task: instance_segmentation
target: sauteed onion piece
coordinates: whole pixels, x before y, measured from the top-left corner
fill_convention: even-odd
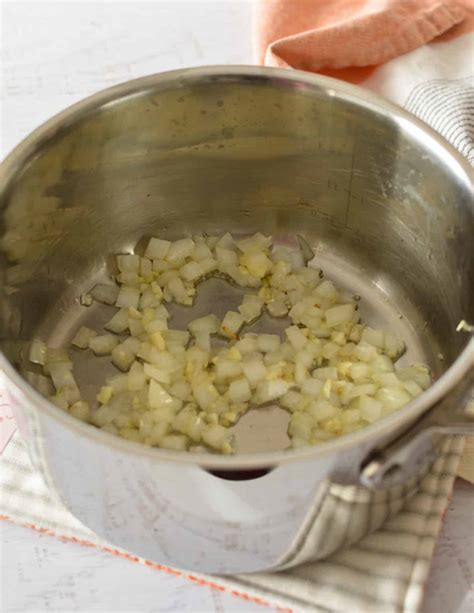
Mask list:
[[[47,348],[40,340],[32,343],[30,357],[51,378],[57,391],[52,401],[72,415],[122,437],[148,445],[177,450],[201,450],[232,453],[232,427],[249,408],[275,402],[291,413],[288,433],[293,447],[316,444],[361,428],[402,407],[431,384],[429,368],[421,364],[396,369],[395,363],[406,347],[391,331],[373,329],[359,321],[358,298],[336,288],[308,259],[312,254],[304,242],[298,250],[272,245],[272,239],[259,233],[236,241],[229,233],[221,237],[199,236],[173,241],[151,238],[143,255],[117,255],[117,285],[98,285],[89,292],[96,301],[115,304],[118,312],[105,324],[106,334],[81,326],[72,341],[73,350],[90,350],[98,356],[110,355],[111,361],[121,372],[106,380],[97,395],[98,407],[91,408],[80,396],[69,356],[62,350]],[[221,321],[212,313],[189,322],[188,330],[169,329],[167,303],[193,305],[199,280],[215,274],[248,289],[240,305],[226,313]],[[256,334],[245,329],[265,312],[274,317],[289,317],[283,337],[273,334]],[[219,336],[227,342],[224,346],[213,341]]]

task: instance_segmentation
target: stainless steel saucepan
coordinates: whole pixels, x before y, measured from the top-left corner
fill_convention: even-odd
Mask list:
[[[4,160],[0,185],[2,247],[1,358],[7,389],[32,458],[69,509],[85,524],[113,543],[160,562],[199,570],[226,573],[270,569],[289,562],[288,553],[311,522],[317,527],[317,511],[331,482],[370,488],[396,487],[417,474],[435,452],[440,435],[472,431],[472,423],[463,409],[473,386],[474,341],[465,329],[455,332],[459,321],[474,322],[474,214],[472,177],[466,163],[441,137],[403,110],[355,86],[301,72],[249,67],[205,67],[149,76],[103,91],[71,107],[33,132]],[[67,343],[80,324],[108,320],[109,312],[81,306],[76,298],[106,274],[108,254],[130,251],[146,235],[174,238],[205,232],[251,233],[257,230],[283,238],[302,234],[314,250],[319,264],[328,277],[361,296],[365,320],[397,331],[408,344],[407,361],[425,361],[431,366],[435,379],[433,386],[399,411],[365,429],[315,447],[286,451],[281,410],[254,412],[240,425],[239,453],[232,457],[181,453],[140,446],[79,422],[50,403],[41,393],[41,380],[26,360],[30,339],[40,338],[52,344]],[[203,292],[195,309],[220,313],[236,303],[236,294],[221,285]],[[104,375],[80,361],[75,365],[84,390],[91,389]],[[311,557],[329,553],[316,547]]]

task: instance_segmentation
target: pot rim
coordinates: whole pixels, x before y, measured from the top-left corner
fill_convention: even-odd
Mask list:
[[[426,147],[445,160],[473,193],[471,207],[474,213],[474,196],[473,171],[467,162],[445,139],[426,124],[397,105],[365,89],[333,78],[295,70],[239,65],[217,65],[181,69],[158,73],[125,82],[100,91],[76,103],[55,115],[33,131],[12,150],[0,166],[0,184],[4,193],[8,191],[10,180],[31,161],[40,149],[59,134],[99,109],[131,96],[142,96],[150,92],[182,86],[197,80],[221,81],[230,80],[275,81],[281,85],[323,91],[329,96],[343,99],[377,114],[389,116],[419,139],[424,138]],[[131,454],[154,460],[196,465],[206,468],[219,470],[246,469],[265,466],[270,467],[294,461],[310,460],[356,447],[370,444],[409,424],[448,394],[474,366],[474,338],[472,335],[466,346],[456,360],[429,388],[398,411],[360,430],[318,445],[291,450],[225,456],[199,453],[186,453],[150,447],[124,439],[82,422],[58,408],[30,385],[10,363],[4,354],[0,352],[0,368],[7,379],[20,390],[31,404],[52,419],[81,436],[86,436],[98,443]]]

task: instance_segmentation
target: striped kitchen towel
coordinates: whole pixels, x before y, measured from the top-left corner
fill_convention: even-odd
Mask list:
[[[376,493],[376,498],[371,498],[362,488],[333,485],[318,517],[326,528],[317,534],[326,534],[325,539],[339,545],[356,541],[352,546],[344,547],[324,560],[308,563],[279,572],[232,576],[212,576],[166,567],[153,560],[146,560],[106,542],[93,533],[67,511],[53,492],[48,489],[41,475],[31,464],[26,448],[17,431],[0,457],[0,519],[13,521],[52,536],[84,546],[96,548],[175,576],[177,581],[190,581],[205,588],[225,592],[275,610],[290,612],[413,613],[419,611],[435,545],[452,489],[463,441],[460,437],[447,438],[443,443],[440,455],[425,475],[409,488]],[[357,537],[358,531],[365,530],[367,522],[383,526],[363,538]],[[316,547],[318,543],[308,537],[306,546]]]

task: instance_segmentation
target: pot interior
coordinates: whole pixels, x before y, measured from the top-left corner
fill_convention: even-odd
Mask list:
[[[4,182],[1,209],[3,291],[1,325],[4,352],[28,380],[45,393],[47,382],[26,359],[28,341],[37,337],[54,346],[67,344],[81,324],[98,328],[109,319],[114,308],[101,305],[82,307],[77,298],[111,273],[111,254],[130,252],[148,236],[172,239],[205,232],[213,234],[229,231],[239,236],[259,231],[286,242],[301,234],[316,252],[316,263],[330,280],[360,296],[362,318],[375,327],[391,328],[405,340],[408,350],[402,360],[428,362],[435,377],[451,366],[466,344],[468,335],[454,333],[459,320],[473,318],[474,264],[468,248],[473,235],[472,193],[466,172],[442,146],[410,121],[353,94],[354,90],[330,80],[247,69],[188,71],[145,79],[101,95],[70,111],[12,156]],[[282,411],[269,409],[243,419],[237,428],[239,451],[264,451],[285,448],[287,441],[284,425],[287,416]],[[238,305],[242,291],[213,279],[200,285],[195,308],[173,307],[171,327],[179,327],[199,315],[212,312],[219,316]],[[111,368],[107,358],[95,359],[100,368],[89,368],[85,356],[77,352],[76,374],[85,396],[93,398],[106,371]],[[268,330],[279,324],[268,319],[247,329]]]

